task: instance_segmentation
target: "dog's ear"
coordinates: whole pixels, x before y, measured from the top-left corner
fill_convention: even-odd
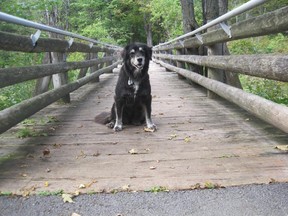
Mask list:
[[[152,47],[147,47],[149,59],[152,60]]]
[[[121,52],[121,56],[124,61],[124,59],[125,58],[127,51],[126,50],[126,46]]]
[[[124,49],[123,47],[123,50],[121,52],[121,56],[123,60],[125,59],[129,51],[130,47],[128,44]]]

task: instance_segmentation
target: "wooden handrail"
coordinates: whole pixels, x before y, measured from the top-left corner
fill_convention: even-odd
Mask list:
[[[58,100],[69,93],[74,91],[84,85],[100,76],[101,74],[109,72],[114,68],[117,67],[120,62],[121,61],[117,61],[117,62],[105,68],[99,70],[93,73],[74,82],[67,84],[55,89],[45,93],[36,96],[13,106],[4,110],[0,111],[0,133],[4,132],[18,123],[37,112],[45,107]]]
[[[116,57],[110,56],[109,57],[105,57],[100,59],[94,59],[86,61],[80,62],[65,62],[53,64],[39,65],[27,67],[22,67],[10,68],[0,69],[0,78],[1,82],[0,84],[0,88],[10,85],[22,82],[29,80],[35,79],[51,75],[65,72],[69,70],[79,69],[84,68],[91,67],[98,64],[103,63],[112,62],[110,61],[116,60]]]
[[[215,68],[220,69],[227,70],[231,72],[240,73],[253,76],[281,81],[286,82],[288,81],[288,55],[241,55],[217,56],[207,56],[185,55],[181,55],[159,54],[154,54],[154,56],[162,59],[166,59],[191,63],[203,66]]]
[[[252,18],[246,20],[235,24],[231,25],[231,30],[232,36],[230,39],[227,35],[222,29],[218,29],[210,32],[205,33],[201,35],[203,41],[203,45],[196,37],[189,38],[181,42],[178,41],[168,45],[161,45],[152,49],[155,51],[162,51],[174,49],[191,48],[198,47],[204,45],[208,46],[213,44],[218,43],[236,40],[246,38],[272,34],[283,32],[288,30],[288,6],[283,8],[282,8],[272,12]]]

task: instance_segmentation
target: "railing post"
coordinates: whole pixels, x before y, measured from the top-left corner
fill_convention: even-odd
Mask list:
[[[68,71],[65,72],[57,74],[53,74],[52,77],[52,78],[54,89],[57,88],[62,87],[60,86],[64,85],[68,83]],[[53,64],[62,62],[66,62],[66,54],[64,53],[60,53],[52,52],[51,55]],[[62,102],[66,103],[70,103],[70,94],[69,93],[61,99],[64,101]]]
[[[212,0],[208,0],[206,6],[206,13],[207,23],[215,19],[219,16],[219,8],[218,1]],[[212,68],[208,68],[208,78],[222,82],[224,82],[224,74],[223,70],[216,69]],[[209,55],[207,56],[218,55],[223,55],[223,47],[221,43],[217,43],[207,47],[208,49],[207,53]],[[219,96],[211,91],[208,90],[208,97],[211,98],[218,98]],[[207,29],[207,32],[213,31],[213,30],[217,29],[217,25]]]
[[[185,63],[180,61],[176,61],[176,66],[179,68],[187,69],[185,67]],[[184,53],[183,49],[176,49],[176,55],[182,55]],[[178,78],[181,79],[186,79],[186,78],[178,73]]]
[[[99,68],[99,64],[96,65],[91,67],[90,68],[90,72],[91,74],[96,72]],[[91,53],[91,59],[97,59],[98,57],[98,53]],[[100,80],[99,75],[98,77],[92,80],[91,82],[96,83],[94,82],[99,82]]]
[[[49,90],[49,86],[51,79],[52,76],[45,76],[47,77],[38,78],[36,82],[36,86],[34,92],[34,96],[41,94],[48,91]],[[47,64],[52,63],[51,60],[51,53],[47,52],[47,54],[46,52],[44,58],[42,62],[43,64]]]
[[[85,77],[88,71],[89,67],[84,68],[80,69],[80,71],[78,75],[78,79]],[[87,61],[91,59],[91,53],[87,53],[85,59]]]

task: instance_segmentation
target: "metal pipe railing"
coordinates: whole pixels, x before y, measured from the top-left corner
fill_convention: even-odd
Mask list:
[[[28,20],[18,17],[2,12],[0,12],[0,21],[2,21],[15,24],[33,28],[45,31],[63,35],[68,36],[74,38],[76,38],[90,42],[94,44],[99,44],[110,47],[115,48],[119,48],[121,47],[105,43],[86,37],[73,33],[59,29],[53,27],[38,23]]]
[[[166,45],[179,40],[186,38],[190,36],[195,35],[200,32],[207,29],[208,28],[225,21],[244,12],[249,10],[264,3],[270,0],[249,0],[251,1],[247,2],[240,6],[215,19],[200,27],[193,31],[183,35],[164,43],[161,43],[154,48],[156,48],[160,46]]]

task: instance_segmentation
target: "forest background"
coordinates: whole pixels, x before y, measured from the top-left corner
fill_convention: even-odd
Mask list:
[[[183,1],[177,0],[0,0],[0,11],[40,23],[46,24],[88,37],[104,42],[123,46],[128,43],[136,41],[148,43],[151,46],[163,42],[181,35],[186,31],[183,25]],[[282,54],[287,54],[288,50],[288,32],[279,33],[279,34],[233,41],[227,44],[231,54],[265,54],[269,53]],[[241,75],[240,78],[244,90],[261,96],[278,103],[288,105],[288,83],[269,80]],[[32,96],[35,88],[35,80],[0,89],[0,110],[4,109]],[[0,68],[23,66],[41,64],[43,59],[43,54],[32,54],[2,51],[0,49]],[[231,24],[275,10],[288,5],[288,0],[272,0],[267,3],[234,18],[227,22]],[[36,30],[15,25],[0,22],[0,31],[10,32],[30,36]],[[198,26],[204,25],[205,21],[202,8],[204,0],[189,0],[193,2],[195,21]],[[228,0],[228,11],[248,1],[246,0]],[[84,56],[79,53],[69,55],[68,61],[84,60]],[[69,79],[72,80],[76,79],[78,71],[69,73]],[[41,37],[48,37],[47,33],[42,32]]]

